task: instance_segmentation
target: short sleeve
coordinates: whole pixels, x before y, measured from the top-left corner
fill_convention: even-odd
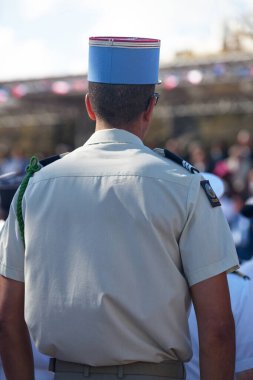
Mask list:
[[[238,259],[235,247],[229,227],[220,206],[213,208],[207,196],[200,183],[202,178],[200,175],[194,174],[189,190],[187,205],[187,220],[184,227],[179,241],[179,245],[184,272],[187,280],[190,286],[223,272],[227,272],[232,271],[238,268]]]
[[[17,193],[16,193],[13,200],[10,208],[9,215],[1,231],[0,240],[0,275],[18,281],[24,282],[24,247],[20,235],[18,223],[15,209],[16,205]]]

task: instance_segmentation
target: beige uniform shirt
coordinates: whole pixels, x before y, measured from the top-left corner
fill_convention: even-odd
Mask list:
[[[137,361],[159,362],[170,359],[190,360],[191,348],[187,320],[187,315],[190,302],[189,286],[237,266],[238,262],[230,232],[220,207],[212,208],[200,183],[202,177],[198,174],[191,174],[178,165],[145,147],[137,136],[122,130],[112,129],[97,132],[81,147],[35,174],[30,181],[23,200],[26,248],[25,252],[19,235],[14,201],[0,239],[1,274],[14,280],[25,281],[25,317],[34,341],[41,352],[58,359],[95,365],[107,365]]]

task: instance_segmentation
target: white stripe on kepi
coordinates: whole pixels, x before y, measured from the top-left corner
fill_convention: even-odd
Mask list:
[[[133,37],[90,37],[89,40],[89,45],[92,46],[108,47],[109,46],[113,47],[128,48],[159,48],[160,46],[160,40],[156,39],[143,38]]]

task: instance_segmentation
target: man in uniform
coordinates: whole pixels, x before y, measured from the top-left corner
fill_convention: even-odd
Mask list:
[[[89,377],[93,380],[111,380],[123,377],[127,380],[183,379],[185,375],[183,363],[191,358],[191,347],[187,320],[191,297],[196,310],[200,340],[200,370],[202,380],[232,380],[234,371],[234,321],[231,311],[226,272],[237,268],[238,262],[233,242],[217,198],[209,184],[201,175],[190,173],[183,166],[193,171],[190,165],[179,160],[173,161],[147,148],[143,143],[158,96],[155,91],[158,75],[160,41],[155,39],[100,37],[91,37],[90,42],[89,67],[89,92],[86,97],[86,106],[89,116],[96,124],[96,131],[83,146],[37,172],[30,180],[22,201],[22,210],[24,222],[24,246],[18,226],[16,211],[17,194],[14,198],[0,241],[1,264],[0,333],[1,356],[8,380],[33,380],[32,358],[27,327],[39,350],[52,357],[51,367],[57,380],[75,380]]]

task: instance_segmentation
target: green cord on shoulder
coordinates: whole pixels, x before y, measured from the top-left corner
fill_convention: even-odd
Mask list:
[[[16,211],[17,213],[17,217],[21,238],[25,247],[24,228],[24,223],[22,211],[22,200],[26,189],[30,178],[32,177],[35,172],[39,171],[42,167],[37,157],[33,156],[32,158],[31,156],[30,162],[26,169],[26,173],[20,185],[19,190],[17,201]]]

